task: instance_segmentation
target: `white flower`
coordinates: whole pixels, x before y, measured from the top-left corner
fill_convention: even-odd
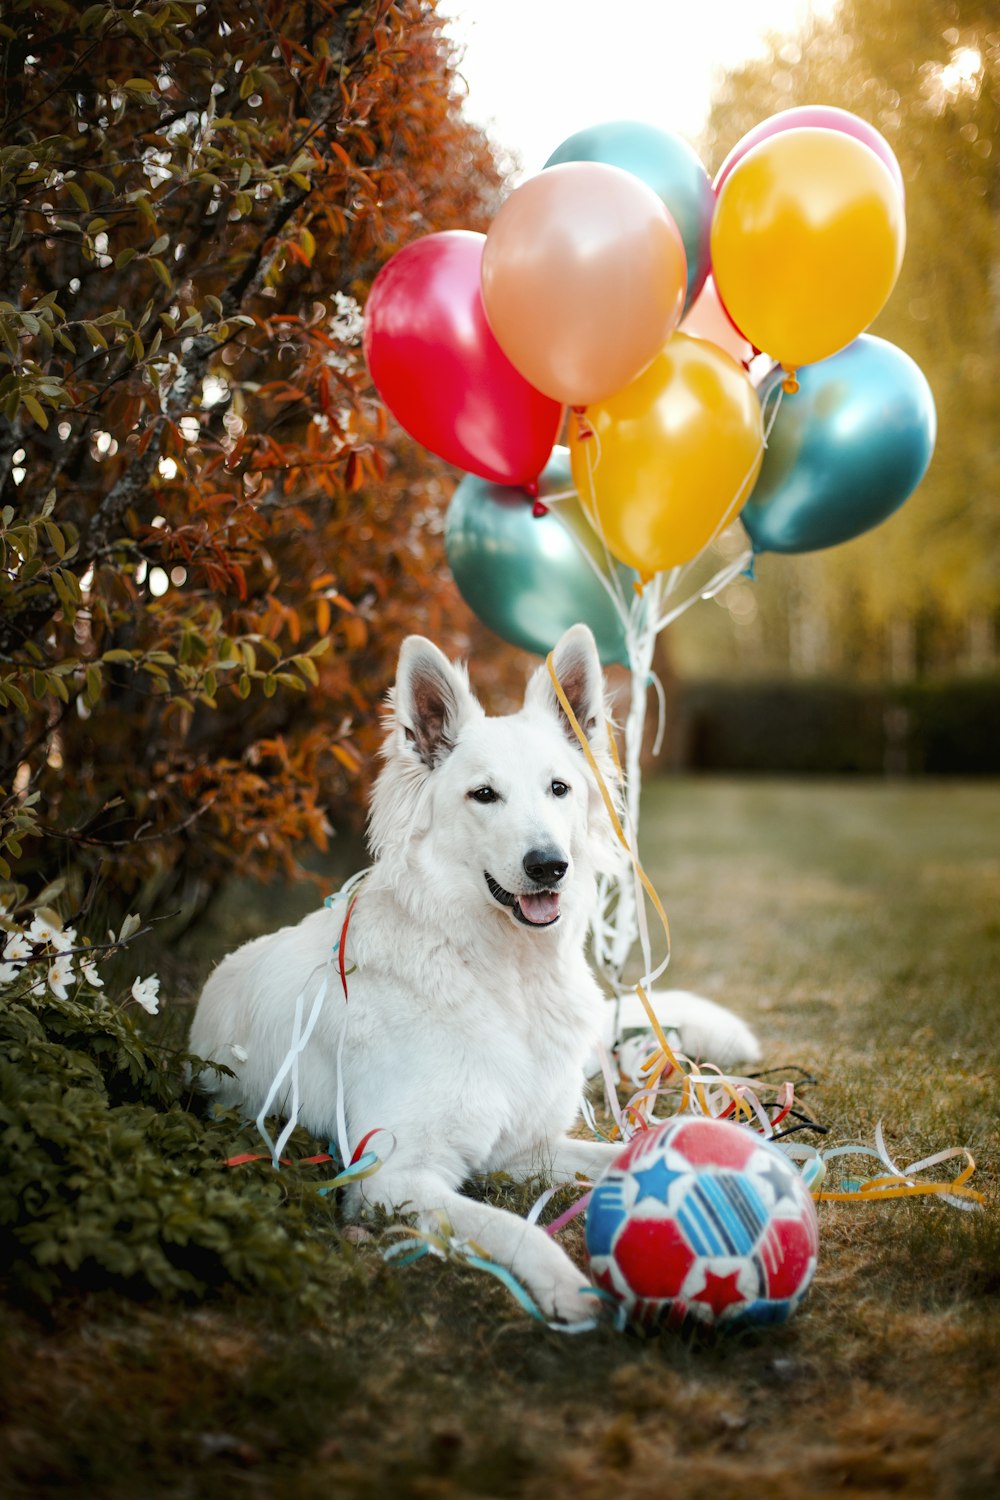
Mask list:
[[[92,987],[99,988],[103,987],[103,981],[98,974],[96,966],[93,960],[86,959],[81,961],[80,965],[81,975]]]
[[[58,999],[64,1000],[68,998],[66,986],[73,981],[74,976],[70,962],[60,956],[49,968],[47,978],[48,987]]]
[[[49,944],[57,946],[63,935],[61,926],[46,919],[36,914],[27,932],[27,936],[36,944]]]
[[[231,1044],[231,1051],[234,1058],[237,1062],[242,1063],[246,1062],[248,1058],[248,1054],[244,1048],[237,1044]]]
[[[18,963],[0,963],[0,983],[5,983],[13,981],[23,969],[23,965]]]
[[[158,976],[152,975],[145,979],[137,979],[133,982],[131,993],[134,999],[151,1015],[157,1014],[159,1007],[159,1001],[158,994],[160,982]]]
[[[23,959],[31,956],[34,947],[21,932],[15,932],[8,940],[3,951],[3,959],[9,961]]]
[[[67,953],[74,947],[77,935],[75,927],[68,927],[60,931],[57,931],[51,940],[58,953]]]

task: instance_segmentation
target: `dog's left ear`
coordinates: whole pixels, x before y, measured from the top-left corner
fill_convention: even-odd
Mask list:
[[[576,624],[565,632],[554,648],[552,665],[561,687],[580,727],[589,740],[602,725],[605,715],[604,682],[599,656],[593,634],[586,625]],[[576,734],[555,691],[547,664],[535,670],[529,682],[525,698],[526,706],[538,706],[556,714],[567,736],[574,745],[578,743]]]
[[[477,706],[463,669],[455,667],[432,642],[421,636],[410,636],[402,643],[393,698],[396,722],[408,744],[412,746],[426,766],[433,769],[453,748],[462,720]]]

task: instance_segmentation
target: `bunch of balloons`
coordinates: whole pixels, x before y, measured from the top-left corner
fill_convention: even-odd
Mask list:
[[[543,170],[510,193],[485,236],[463,232],[430,234],[398,250],[375,279],[366,308],[365,349],[373,382],[400,424],[427,448],[467,471],[454,496],[446,530],[449,558],[463,596],[492,628],[513,642],[543,651],[576,618],[592,623],[606,661],[628,659],[625,602],[651,580],[692,561],[740,513],[754,549],[793,552],[834,545],[877,525],[903,503],[923,476],[933,449],[936,414],[927,381],[905,353],[865,333],[897,281],[905,243],[905,194],[896,158],[879,131],[846,111],[820,106],[787,110],[755,126],[732,150],[713,182],[687,143],[651,125],[620,120],[580,131],[558,146]],[[768,372],[758,387],[750,377],[751,360],[763,351]],[[569,407],[568,450],[553,452]]]

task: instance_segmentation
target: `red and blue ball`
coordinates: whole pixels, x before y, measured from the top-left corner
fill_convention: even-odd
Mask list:
[[[629,1324],[646,1330],[702,1324],[730,1328],[782,1323],[792,1315],[810,1285],[818,1256],[818,1224],[812,1199],[793,1163],[779,1147],[747,1128],[714,1119],[681,1117],[640,1132],[625,1146],[594,1187],[587,1215],[586,1240],[594,1283],[621,1304]]]

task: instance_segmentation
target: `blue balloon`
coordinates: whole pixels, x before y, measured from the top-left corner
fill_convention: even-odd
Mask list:
[[[936,409],[928,382],[916,363],[899,348],[875,336],[863,335],[835,355],[797,371],[800,390],[784,396],[773,426],[758,481],[740,517],[756,552],[800,553],[835,546],[880,524],[903,504],[923,478],[933,454],[936,432]],[[766,414],[775,387],[787,377],[780,368],[767,377],[760,392]]]
[[[687,259],[688,277],[684,314],[700,292],[710,267],[710,232],[715,200],[710,178],[695,151],[681,138],[647,123],[631,121],[612,121],[580,130],[565,140],[549,157],[544,167],[575,161],[593,161],[619,167],[644,181],[660,198],[675,221],[683,241]]]
[[[628,654],[622,622],[606,590],[580,549],[585,548],[603,575],[608,576],[606,555],[575,494],[554,503],[551,511],[535,516],[533,496],[526,489],[496,485],[476,476],[466,475],[456,488],[446,516],[445,543],[448,561],[462,597],[482,622],[509,643],[544,656],[569,626],[582,621],[592,628],[602,662],[628,664]],[[567,449],[557,447],[540,477],[539,498],[574,491]],[[632,603],[635,572],[614,562],[625,601]]]

